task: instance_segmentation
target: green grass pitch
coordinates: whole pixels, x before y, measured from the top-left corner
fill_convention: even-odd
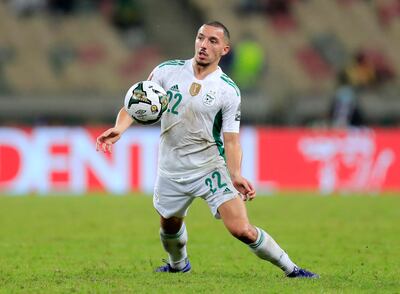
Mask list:
[[[38,196],[18,197],[0,197],[0,293],[214,293],[396,293],[400,293],[400,197],[388,195],[383,197],[369,196],[331,196],[327,197],[282,195],[274,197],[259,197],[247,205],[251,222],[267,230],[289,254],[296,263],[321,275],[320,280],[293,280],[285,278],[280,270],[271,265],[256,258],[247,247],[230,236],[224,228],[222,222],[215,220],[202,200],[195,201],[186,220],[189,236],[188,250],[193,269],[190,274],[157,274],[152,270],[161,264],[161,259],[166,257],[158,239],[159,222],[150,197],[105,197],[101,195],[91,195],[84,197],[42,197]]]

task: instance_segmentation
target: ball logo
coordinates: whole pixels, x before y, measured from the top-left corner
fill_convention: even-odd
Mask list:
[[[151,112],[153,113],[157,113],[158,111],[158,107],[156,105],[152,105],[151,108]]]
[[[145,113],[146,111],[147,110],[140,109],[134,112],[137,113],[135,114],[141,115]]]
[[[143,83],[139,83],[137,87],[132,91],[132,95],[130,99],[128,104],[128,108],[131,108],[131,105],[134,104],[138,104],[142,102],[142,103],[151,104],[151,103],[150,99],[147,98],[147,94],[146,91],[143,90]]]
[[[206,94],[203,98],[203,104],[207,106],[211,106],[215,104],[216,97],[215,96],[216,93],[211,91],[210,92]]]

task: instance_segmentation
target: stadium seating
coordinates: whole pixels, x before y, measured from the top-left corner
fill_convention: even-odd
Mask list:
[[[265,2],[234,0],[219,1],[211,0],[181,0],[169,4],[143,0],[139,2],[157,17],[167,9],[176,10],[179,6],[196,8],[203,20],[220,20],[230,28],[234,44],[240,42],[244,36],[250,35],[262,48],[265,53],[265,69],[254,84],[255,89],[247,94],[257,107],[252,107],[251,120],[258,122],[275,122],[270,117],[289,116],[286,105],[298,104],[311,105],[317,96],[319,108],[313,108],[314,116],[329,109],[330,97],[336,84],[336,75],[351,66],[357,53],[364,52],[383,78],[368,89],[368,98],[392,100],[396,93],[387,89],[398,89],[400,82],[400,6],[397,0],[364,1],[360,0],[337,0],[333,1],[307,0],[287,0],[287,10],[275,14],[262,9],[251,9],[252,4]],[[0,94],[64,96],[100,95],[107,97],[118,95],[135,80],[144,79],[155,64],[162,59],[182,57],[193,48],[176,48],[176,42],[192,44],[192,28],[181,26],[195,15],[181,16],[166,23],[165,30],[182,32],[173,39],[151,21],[143,21],[144,27],[133,33],[135,40],[127,42],[104,15],[105,11],[94,11],[66,16],[39,13],[24,17],[14,13],[4,0],[0,5]],[[297,117],[291,117],[291,122],[304,122],[303,114],[299,112]],[[384,103],[368,103],[366,109],[371,105],[381,107],[381,114],[386,109]],[[139,31],[144,29],[151,38],[143,41]],[[161,7],[159,11],[155,11],[155,7]],[[245,3],[250,5],[244,10]]]
[[[320,105],[318,109],[314,107],[314,115],[326,111],[330,102],[330,97],[336,84],[336,76],[339,72],[352,64],[354,56],[359,52],[373,52],[371,59],[375,65],[384,69],[383,71],[391,77],[392,88],[399,84],[398,75],[400,71],[399,55],[400,49],[400,18],[397,14],[399,2],[394,0],[380,1],[344,0],[328,1],[313,0],[301,1],[287,0],[291,10],[283,24],[259,9],[254,8],[255,3],[262,2],[232,0],[226,1],[214,1],[190,0],[192,4],[198,6],[208,19],[219,19],[230,27],[234,36],[234,41],[239,39],[243,32],[252,32],[263,47],[266,55],[267,69],[260,78],[263,82],[259,91],[266,93],[270,100],[272,96],[277,107],[295,101],[299,104],[310,105]],[[372,89],[375,93],[367,96],[382,100],[381,96],[389,93],[381,91],[384,87]],[[375,109],[376,105],[384,109],[383,103],[368,103],[366,108]],[[382,18],[391,18],[382,27]],[[315,93],[318,93],[318,104],[314,103]],[[298,122],[303,121],[300,113]],[[223,10],[225,14],[216,14]]]
[[[25,95],[64,93],[104,93],[113,94],[118,93],[141,75],[143,70],[151,70],[142,66],[135,71],[126,72],[120,69],[134,57],[143,61],[153,58],[152,65],[160,59],[159,52],[151,48],[152,54],[143,53],[143,49],[135,52],[135,48],[127,48],[121,40],[118,34],[100,14],[92,13],[70,17],[48,16],[43,14],[26,17],[21,17],[11,13],[10,8],[1,2],[0,7],[0,34],[3,40],[14,53],[15,57],[12,62],[8,62],[2,66],[2,71],[14,93]],[[152,47],[146,44],[146,48]]]

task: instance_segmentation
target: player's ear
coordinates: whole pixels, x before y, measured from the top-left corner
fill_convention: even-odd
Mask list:
[[[223,56],[229,53],[230,49],[230,47],[231,46],[227,45],[225,47],[224,45],[221,56]]]

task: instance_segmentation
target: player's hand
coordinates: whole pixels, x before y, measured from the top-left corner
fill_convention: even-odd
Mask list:
[[[96,151],[102,150],[104,153],[108,152],[112,153],[112,145],[120,139],[122,132],[115,128],[110,128],[97,137],[96,144]]]
[[[245,178],[241,176],[237,176],[237,177],[232,178],[232,182],[235,188],[238,190],[243,201],[252,200],[256,197],[256,193],[254,188],[252,184]]]

